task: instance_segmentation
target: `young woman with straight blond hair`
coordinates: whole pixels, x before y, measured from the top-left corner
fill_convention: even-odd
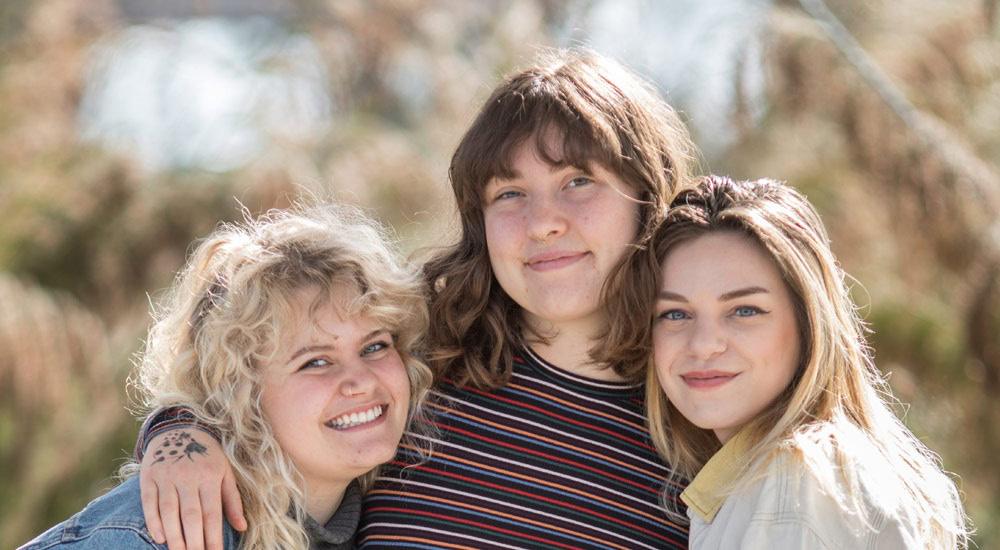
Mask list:
[[[955,486],[936,458],[893,414],[891,392],[874,364],[842,271],[834,258],[822,220],[804,196],[790,187],[770,180],[739,182],[711,176],[675,198],[656,235],[651,253],[630,258],[634,271],[659,274],[659,283],[636,290],[634,300],[647,301],[654,352],[653,368],[648,370],[647,405],[652,436],[658,450],[680,475],[693,480],[681,496],[690,520],[690,544],[693,549],[737,548],[750,549],[794,548],[951,549],[968,546],[968,522]],[[676,518],[680,513],[678,503],[667,495],[667,508]],[[613,318],[627,319],[637,312],[618,310]]]

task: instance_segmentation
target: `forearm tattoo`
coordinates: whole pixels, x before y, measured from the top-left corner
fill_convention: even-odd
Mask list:
[[[193,461],[193,454],[207,455],[207,447],[201,444],[187,431],[182,431],[178,433],[168,433],[163,442],[155,452],[155,461],[151,464],[156,464],[172,458],[174,463],[181,460],[185,457]]]

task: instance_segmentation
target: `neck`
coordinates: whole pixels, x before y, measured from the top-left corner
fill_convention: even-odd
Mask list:
[[[735,435],[738,430],[734,429],[715,429],[714,432],[717,438],[722,445],[724,445]]]
[[[305,509],[309,516],[320,525],[325,525],[332,517],[340,505],[348,484],[339,484],[335,486],[313,487],[307,486],[305,493]]]
[[[576,375],[596,380],[609,381],[622,381],[623,379],[605,364],[594,363],[588,354],[594,343],[594,338],[604,326],[591,320],[556,324],[542,320],[528,320],[540,334],[546,337],[547,342],[532,340],[527,341],[532,348],[542,359]]]

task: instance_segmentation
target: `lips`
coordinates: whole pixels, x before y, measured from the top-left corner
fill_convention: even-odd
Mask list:
[[[704,390],[713,389],[728,383],[737,377],[741,373],[736,373],[714,370],[707,370],[703,371],[692,371],[680,376],[685,384],[693,389],[702,389]]]
[[[344,414],[326,422],[326,426],[331,428],[340,430],[352,428],[373,422],[383,416],[384,412],[388,405],[377,405],[368,409]]]
[[[534,271],[547,271],[562,268],[573,264],[584,258],[589,252],[584,252],[569,250],[553,250],[536,254],[527,258],[525,265]]]

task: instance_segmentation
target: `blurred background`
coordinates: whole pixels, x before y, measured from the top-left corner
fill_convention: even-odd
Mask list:
[[[445,172],[453,148],[478,107],[504,73],[529,61],[539,48],[585,44],[620,59],[653,81],[684,117],[703,152],[703,170],[739,178],[775,177],[803,189],[822,212],[842,264],[856,279],[854,294],[872,328],[878,362],[907,408],[904,421],[958,476],[983,549],[1000,537],[1000,399],[1000,131],[1000,26],[997,0],[712,0],[564,0],[3,0],[0,4],[0,472],[0,547],[11,548],[59,521],[114,484],[113,474],[131,450],[138,428],[124,383],[146,330],[149,304],[182,264],[191,242],[225,220],[287,203],[292,195],[306,191],[364,205],[398,232],[406,250],[443,241],[455,225]]]

